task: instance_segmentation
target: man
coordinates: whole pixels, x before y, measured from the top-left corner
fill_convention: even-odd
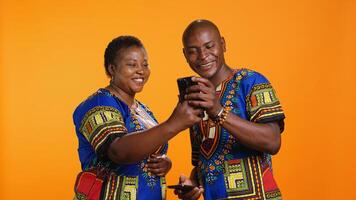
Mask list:
[[[185,98],[190,105],[203,108],[206,112],[202,122],[191,127],[190,131],[192,150],[192,163],[194,167],[190,177],[180,176],[180,184],[195,185],[195,188],[187,192],[176,189],[175,193],[182,199],[198,199],[203,192],[205,200],[226,199],[281,199],[281,194],[273,178],[271,162],[271,156],[279,151],[281,143],[280,133],[284,130],[284,114],[278,99],[271,85],[264,76],[254,71],[246,69],[232,69],[225,63],[224,54],[226,47],[225,40],[221,35],[216,25],[207,20],[195,20],[187,27],[183,35],[183,53],[190,66],[201,77],[195,77],[191,79],[199,84],[190,87]]]

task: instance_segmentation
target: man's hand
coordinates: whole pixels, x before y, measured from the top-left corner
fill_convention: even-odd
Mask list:
[[[195,85],[194,85],[188,88],[188,93],[185,97],[186,101],[187,99],[190,106],[197,107],[204,109],[210,117],[215,117],[221,109],[222,107],[219,101],[219,99],[216,95],[216,93],[214,85],[207,79],[199,77],[194,77],[191,79],[199,84]]]
[[[199,186],[199,188],[193,181],[187,177],[183,175],[181,175],[179,179],[179,184],[188,185],[192,185],[197,186],[192,189],[193,190],[188,191],[184,191],[177,189],[174,190],[174,194],[178,195],[179,200],[180,199],[187,200],[195,200],[199,199],[199,198],[204,191],[203,187]]]

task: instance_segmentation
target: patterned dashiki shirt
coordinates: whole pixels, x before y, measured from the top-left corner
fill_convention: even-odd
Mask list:
[[[105,89],[100,89],[78,106],[73,115],[76,132],[79,142],[78,152],[82,168],[84,170],[94,166],[101,162],[109,162],[110,169],[115,172],[115,176],[111,176],[106,183],[104,183],[103,189],[105,192],[101,195],[101,199],[110,199],[115,200],[119,199],[158,200],[166,199],[166,193],[165,178],[156,176],[147,172],[146,164],[147,158],[134,164],[118,165],[113,163],[107,158],[106,154],[109,144],[115,139],[122,136],[153,127],[158,124],[152,113],[145,105],[137,101],[137,109],[131,109],[122,101]],[[166,154],[168,147],[167,142],[154,153]],[[75,199],[81,199],[80,194],[76,194]]]
[[[206,114],[201,123],[196,124],[190,129],[190,133],[192,149],[192,163],[197,169],[197,177],[200,183],[205,189],[204,196],[205,200],[228,199],[261,199],[274,200],[281,199],[281,194],[277,186],[272,173],[271,155],[261,152],[255,151],[244,146],[225,129],[223,127],[213,124]],[[257,72],[246,69],[235,70],[233,74],[219,85],[216,89],[221,105],[229,106],[232,113],[246,120],[257,123],[278,122],[282,133],[284,129],[284,121],[285,116],[275,92],[268,80],[262,75]]]

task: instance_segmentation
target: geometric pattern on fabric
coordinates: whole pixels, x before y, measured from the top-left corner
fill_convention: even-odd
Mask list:
[[[283,111],[279,101],[274,90],[271,85],[272,84],[266,83],[260,83],[262,84],[257,84],[253,86],[249,94],[246,99],[247,109],[248,112],[250,117],[250,121],[255,122],[260,122],[269,121],[269,119],[273,119],[274,117],[283,115]]]
[[[207,113],[204,110],[204,117],[202,121],[200,122],[199,126],[202,133],[202,141],[200,147],[200,152],[206,159],[210,159],[213,154],[214,154],[219,143],[220,138],[221,134],[221,126],[216,125],[209,117]],[[215,94],[219,100],[220,98],[221,100],[223,93],[220,91],[225,91],[226,87],[226,82],[234,75],[231,75],[216,88],[216,92]],[[232,88],[230,92],[234,92],[234,88]]]
[[[225,184],[229,198],[244,199],[265,199],[263,193],[264,193],[262,185],[262,177],[261,168],[259,163],[256,157],[253,156],[241,159],[232,160],[225,162],[225,166],[226,172],[224,175],[225,179]]]
[[[121,194],[121,200],[136,200],[136,197],[138,185],[138,178],[136,177],[125,176],[123,182],[123,190]]]
[[[225,162],[225,172],[224,174],[225,184],[228,196],[227,199],[248,199],[271,200],[278,200],[282,199],[281,194],[275,182],[271,171],[269,167],[264,169],[261,165],[261,156],[250,156],[242,159],[230,160]]]
[[[114,173],[112,173],[105,184],[103,188],[102,187],[103,191],[101,198],[101,199],[106,200],[136,200],[137,198],[138,179],[137,177],[123,176],[118,176]]]
[[[204,112],[205,115],[203,119],[200,123],[200,129],[203,137],[202,139],[200,151],[201,155],[205,157],[205,159],[209,160],[214,153],[215,153],[219,143],[221,134],[221,126],[218,125],[211,120],[208,115]],[[242,73],[242,75],[236,77],[234,85],[229,89],[227,98],[226,102],[224,106],[231,106],[232,104],[230,99],[232,98],[235,93],[236,88],[239,82],[245,74],[246,73]],[[215,93],[218,99],[222,99],[225,91],[227,89],[227,85],[229,81],[233,77],[235,73],[233,73],[233,74],[223,81],[216,89],[216,93]]]
[[[101,199],[106,200],[116,200],[120,199],[120,195],[122,190],[123,182],[123,178],[120,176],[118,176],[114,173],[110,174],[110,175],[105,183],[105,184],[102,189],[102,192]]]
[[[121,137],[127,133],[123,119],[121,113],[116,109],[112,107],[106,106],[96,106],[87,112],[84,117],[81,124],[80,131],[94,148],[96,152],[100,149],[101,145],[104,144],[107,139],[112,136],[117,137]]]
[[[200,124],[200,128],[203,134],[203,136],[201,148],[201,155],[203,155],[206,159],[210,159],[211,155],[212,156],[216,149],[220,138],[220,134],[221,130],[220,131],[220,126],[214,126],[216,125],[209,126],[210,124],[209,125],[210,120],[206,120],[208,121],[202,121]]]
[[[224,169],[224,161],[232,159],[231,151],[232,147],[236,142],[235,138],[230,135],[223,127],[215,124],[209,119],[205,121],[203,119],[199,125],[195,125],[191,130],[192,158],[192,163],[199,168],[200,174],[204,178],[206,183],[213,184],[217,179],[217,175],[223,173]],[[243,69],[235,72],[221,83],[221,85],[216,88],[216,93],[219,97],[221,104],[231,108],[234,114],[238,110],[235,98],[239,90],[240,82],[245,78],[251,74],[247,70]],[[213,125],[210,124],[211,121]]]

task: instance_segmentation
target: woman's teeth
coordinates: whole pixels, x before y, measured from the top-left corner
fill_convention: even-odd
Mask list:
[[[134,82],[142,83],[143,81],[143,79],[141,78],[136,78],[132,80],[136,81]]]

